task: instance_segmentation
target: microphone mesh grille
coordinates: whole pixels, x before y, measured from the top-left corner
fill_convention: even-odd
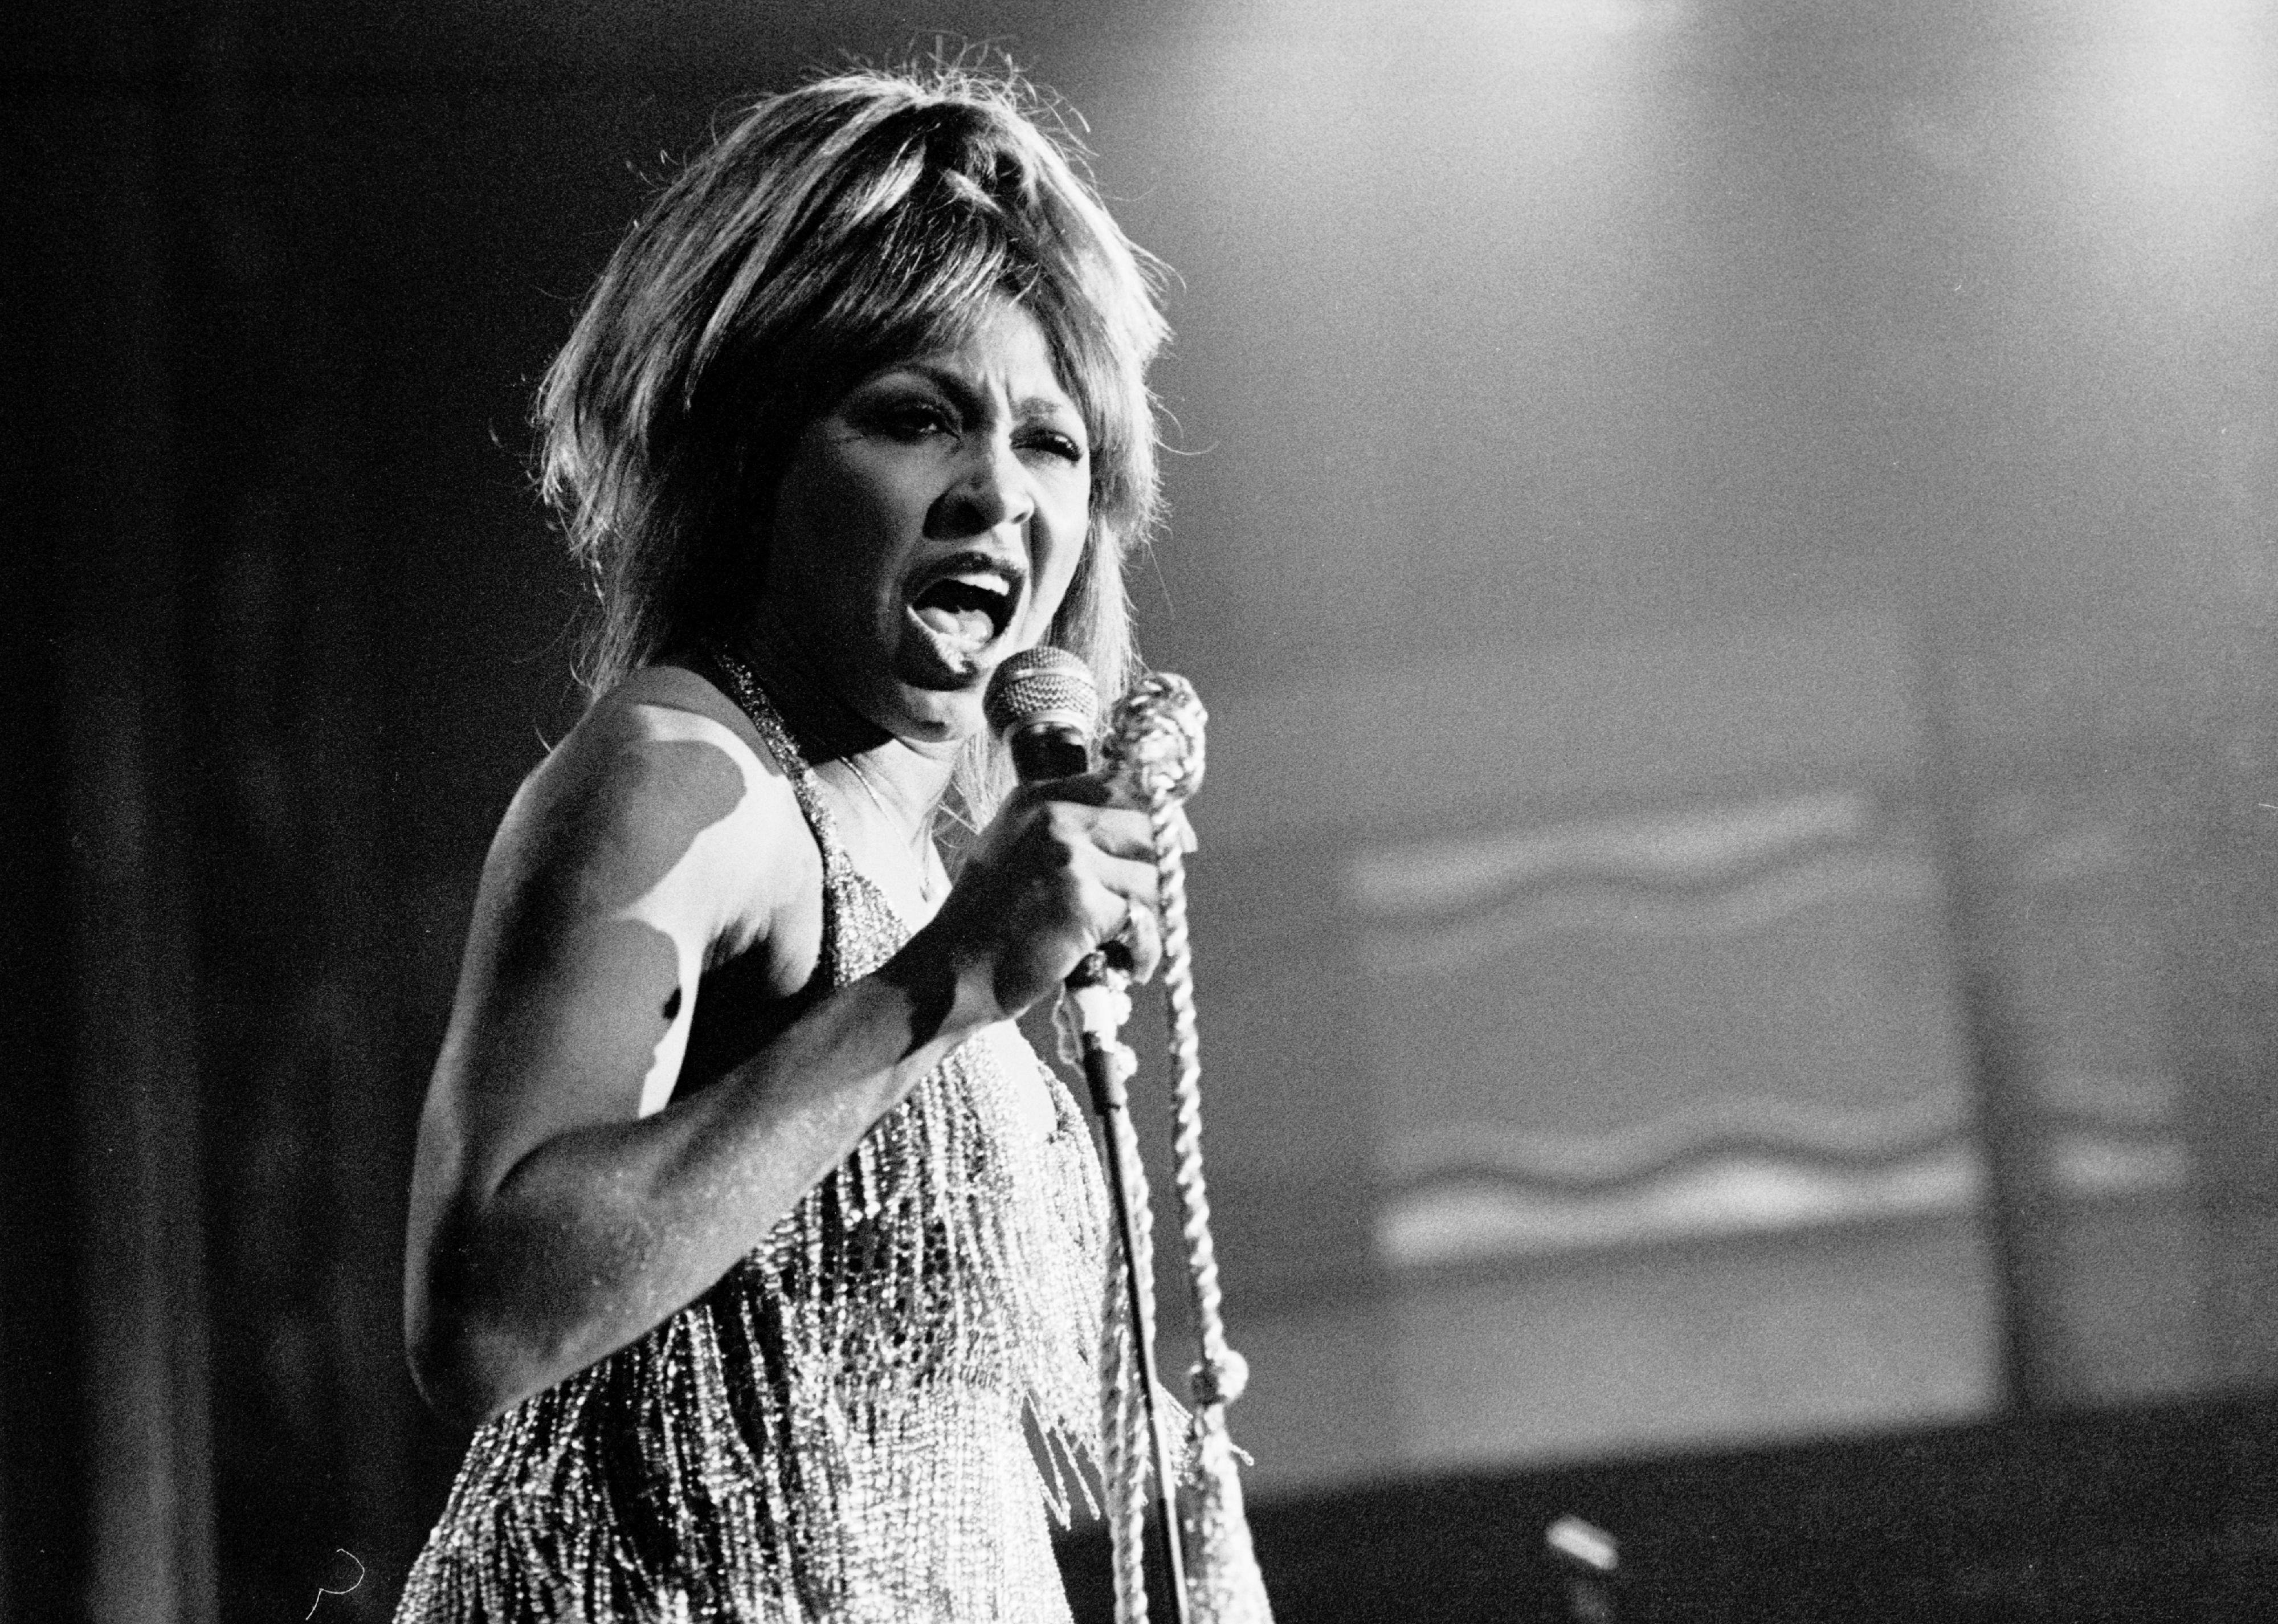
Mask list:
[[[1009,656],[993,673],[984,697],[984,716],[992,732],[1001,736],[1013,730],[1047,721],[1073,726],[1088,739],[1097,727],[1098,710],[1097,686],[1089,669],[1081,658],[1062,649],[1040,647]]]

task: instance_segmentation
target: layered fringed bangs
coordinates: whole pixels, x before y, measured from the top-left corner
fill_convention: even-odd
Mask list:
[[[538,396],[542,490],[563,519],[571,552],[591,572],[598,603],[582,676],[599,693],[639,665],[741,624],[764,579],[767,516],[776,481],[806,425],[871,372],[963,337],[999,298],[1017,300],[1037,319],[1093,442],[1092,535],[1050,640],[1088,660],[1107,694],[1122,691],[1134,663],[1121,562],[1158,518],[1155,416],[1145,371],[1166,337],[1153,261],[1126,240],[1024,86],[947,68],[921,76],[870,72],[825,79],[760,103],[674,180],[617,249]]]

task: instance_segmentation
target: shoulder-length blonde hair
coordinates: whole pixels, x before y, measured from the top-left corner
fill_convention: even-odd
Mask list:
[[[1122,563],[1158,517],[1155,416],[1145,371],[1168,335],[1158,299],[1158,264],[1127,240],[1061,143],[1039,127],[1033,97],[1021,84],[948,67],[921,76],[869,71],[825,79],[760,102],[673,180],[616,250],[538,395],[542,492],[563,519],[571,552],[589,570],[599,601],[580,675],[597,693],[643,664],[741,629],[764,579],[771,494],[802,430],[858,380],[904,356],[959,341],[997,299],[1012,298],[1037,319],[1092,442],[1091,529],[1082,561],[1046,640],[1087,660],[1109,696],[1126,687],[1135,665]]]

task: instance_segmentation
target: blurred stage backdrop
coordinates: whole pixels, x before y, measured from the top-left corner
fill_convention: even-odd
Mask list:
[[[485,842],[513,786],[575,716],[565,630],[578,601],[527,480],[527,394],[646,188],[742,96],[841,61],[990,42],[1080,108],[1121,220],[1173,265],[1172,531],[1135,576],[1150,656],[1196,680],[1215,716],[1194,877],[1213,1172],[1234,1337],[1257,1373],[1234,1418],[1284,1618],[1561,1616],[1536,1554],[1549,1514],[1596,1514],[1638,1553],[1637,1616],[1765,1618],[1846,1573],[1853,1617],[2096,1617],[2133,1582],[2220,1617],[2274,1575],[2278,1281],[2278,19],[2252,0],[1494,0],[1085,4],[115,0],[20,13],[7,25],[7,600],[27,637],[5,715],[9,1109],[0,1612],[28,1621],[383,1618],[459,1447],[417,1407],[399,1352],[399,1260],[409,1141]]]

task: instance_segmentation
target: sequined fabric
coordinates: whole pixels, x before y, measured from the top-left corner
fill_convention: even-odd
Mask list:
[[[482,1427],[399,1605],[398,1624],[534,1624],[538,1620],[670,1620],[677,1624],[906,1624],[913,1620],[1064,1621],[1069,1616],[1044,1518],[1048,1503],[1065,1512],[1074,1459],[1095,1454],[1105,1200],[1089,1131],[1065,1089],[1009,1024],[987,1029],[955,1051],[711,1291],[633,1344]],[[822,977],[842,985],[882,964],[908,932],[881,892],[852,867],[801,755],[748,675],[722,660],[734,691],[790,777],[824,857]],[[1037,1432],[1050,1471],[1040,1468],[1023,1417]]]

